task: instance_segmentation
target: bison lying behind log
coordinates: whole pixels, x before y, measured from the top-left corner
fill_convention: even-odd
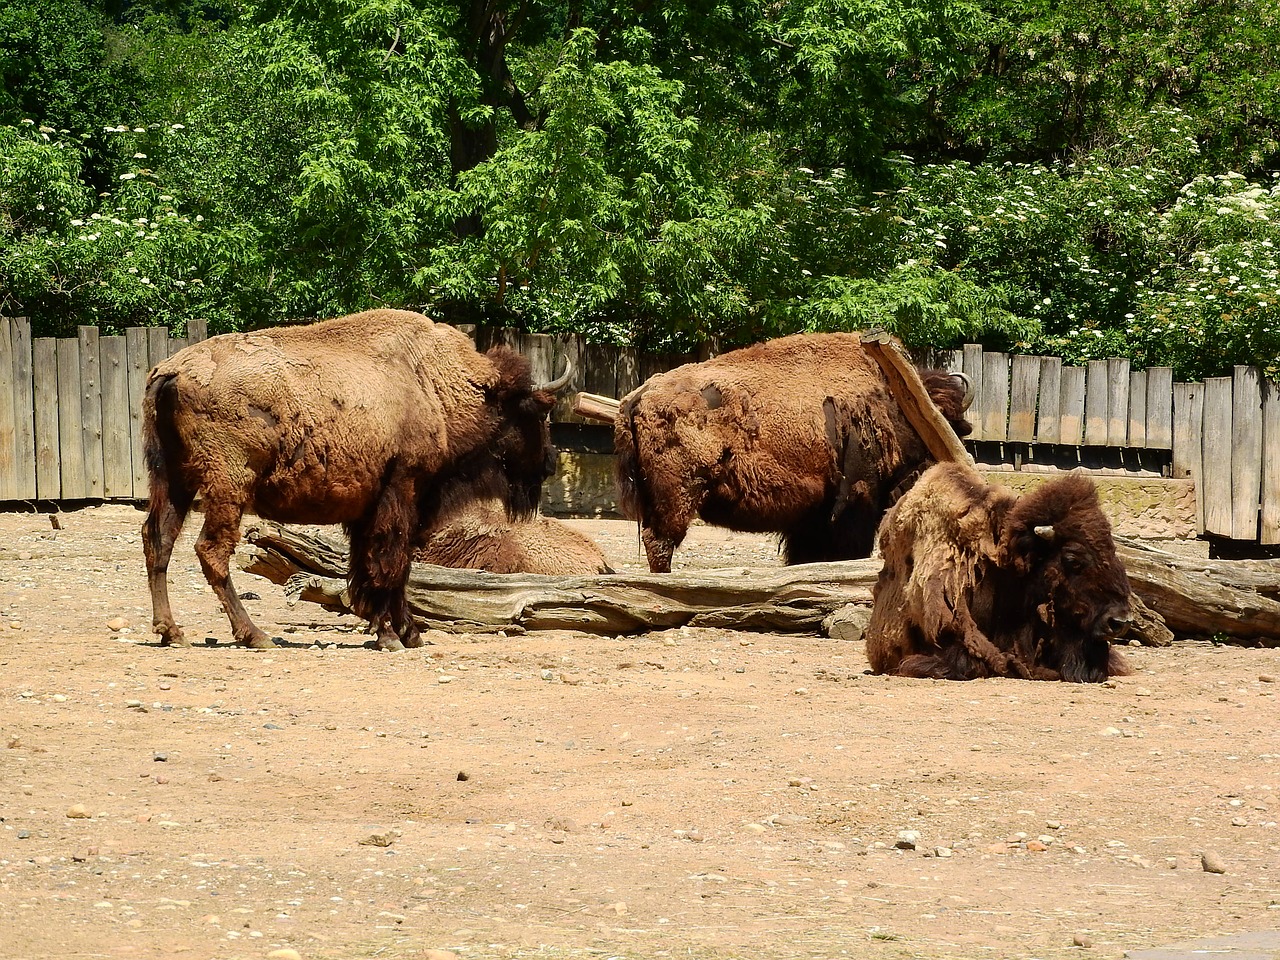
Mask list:
[[[877,525],[896,488],[906,485],[929,459],[928,450],[891,395],[881,368],[869,357],[857,334],[816,334],[785,337],[657,375],[623,399],[614,425],[621,510],[639,523],[651,572],[670,572],[672,556],[695,517],[739,531],[780,533],[788,563],[865,558],[871,554]],[[960,437],[972,430],[963,417],[969,394],[966,380],[942,372],[923,373],[928,394]]]
[[[598,545],[589,537],[554,519],[538,516],[525,520],[509,518],[498,502],[479,502],[444,520],[428,534],[424,544],[414,551],[414,561],[449,567],[480,570],[500,574],[522,573],[561,576],[593,575],[613,572]]]
[[[885,562],[873,592],[874,605],[867,633],[867,652],[873,672],[957,680],[996,676],[1094,683],[1129,671],[1110,641],[1123,634],[1130,620],[1130,587],[1092,481],[1075,473],[1049,481],[1023,495],[987,482],[968,466],[950,463],[932,466],[884,518],[879,543]]]
[[[378,646],[391,651],[422,644],[404,598],[414,539],[437,518],[444,485],[468,497],[497,497],[513,515],[532,515],[554,462],[547,422],[557,384],[533,386],[528,361],[504,347],[480,354],[462,332],[409,311],[374,310],[310,325],[219,336],[188,347],[154,367],[148,378],[143,403],[146,463],[150,479],[150,501],[142,532],[156,631],[166,645],[184,645],[184,637],[172,614],[167,591],[167,568],[175,541],[196,494],[203,498],[204,524],[195,548],[205,575],[226,610],[236,643],[260,649],[272,641],[251,621],[233,587],[229,567],[244,512],[288,523],[344,523],[351,542],[349,581],[353,608],[376,629]]]

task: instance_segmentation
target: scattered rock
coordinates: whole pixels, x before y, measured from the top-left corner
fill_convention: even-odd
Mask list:
[[[857,642],[862,640],[871,615],[871,607],[867,605],[850,604],[835,611],[823,621],[822,628],[825,635],[833,639]]]
[[[1080,934],[1076,934],[1073,938],[1073,946],[1084,948],[1088,948],[1092,947],[1092,940],[1087,936]]]
[[[78,803],[69,808],[66,813],[66,817],[72,819],[88,819],[92,816],[84,804]]]
[[[456,778],[458,782],[465,782],[471,780],[470,774],[465,771],[459,771]]]
[[[361,845],[367,845],[379,847],[389,847],[401,836],[401,832],[397,829],[393,828],[385,832],[379,833],[376,832],[357,842]]]
[[[938,858],[949,858],[953,856],[953,851],[951,848],[944,846],[939,846],[934,848],[934,856]]]
[[[1219,855],[1213,851],[1203,851],[1201,854],[1201,865],[1204,872],[1215,874],[1226,874],[1226,869],[1225,864]]]
[[[1260,674],[1258,678],[1260,682],[1267,683],[1277,683],[1277,677],[1269,674]]]
[[[915,850],[917,843],[920,838],[920,832],[915,830],[903,830],[898,832],[895,848],[905,850]]]
[[[153,762],[167,762],[168,758],[167,754],[162,752],[158,752],[153,755]]]
[[[123,617],[118,616],[106,621],[107,628],[113,632],[118,632],[129,625],[129,621]]]

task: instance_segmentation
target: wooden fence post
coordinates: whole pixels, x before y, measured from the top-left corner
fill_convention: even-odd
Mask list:
[[[104,491],[104,465],[101,374],[100,367],[100,338],[97,326],[79,326],[77,340],[79,363],[80,409],[84,470],[84,496],[91,498],[102,498]]]
[[[1061,399],[1061,417],[1060,442],[1065,445],[1076,446],[1081,444],[1085,418],[1086,392],[1086,368],[1077,366],[1063,366],[1060,373]]]
[[[1061,443],[1062,431],[1061,383],[1062,365],[1060,358],[1046,358],[1041,358],[1040,383],[1036,435],[1038,442],[1056,444]]]
[[[1131,370],[1129,376],[1127,443],[1130,447],[1141,448],[1146,446],[1146,425],[1147,415],[1146,410],[1148,374],[1146,370]]]
[[[1261,487],[1263,426],[1260,371],[1254,367],[1236,365],[1234,369],[1231,411],[1231,466],[1232,512],[1231,537],[1236,540],[1255,541],[1258,537],[1259,507]]]
[[[62,495],[59,440],[58,354],[56,340],[51,338],[35,338],[33,342],[33,398],[36,452],[37,498],[42,499],[57,499]]]
[[[1171,367],[1149,367],[1147,373],[1146,424],[1145,436],[1148,448],[1169,450],[1173,447],[1174,402],[1172,372]]]
[[[0,374],[4,375],[0,383],[0,501],[16,500],[18,458],[16,435],[15,389],[12,375],[14,369],[12,323],[8,318],[0,317]]]
[[[969,378],[974,391],[974,403],[968,414],[968,418],[972,425],[973,429],[968,439],[977,441],[985,439],[982,419],[984,390],[983,377],[983,350],[980,344],[964,344],[962,352],[962,362],[960,368]]]
[[[148,328],[131,327],[125,330],[129,409],[129,429],[131,453],[133,497],[139,499],[148,499],[148,479],[144,464],[142,426],[142,402],[146,379],[150,366],[148,359]]]
[[[1268,381],[1263,385],[1263,435],[1262,496],[1260,542],[1265,545],[1280,544],[1280,384]]]
[[[1128,425],[1128,415],[1130,380],[1130,361],[1122,358],[1111,358],[1106,361],[1107,377],[1107,419],[1106,446],[1121,447],[1126,445]]]
[[[1205,532],[1230,538],[1233,528],[1232,506],[1233,502],[1231,469],[1232,465],[1232,377],[1206,379],[1204,394],[1202,456],[1202,482],[1199,488],[1203,490],[1204,502]]]
[[[131,440],[131,416],[128,374],[127,342],[125,336],[107,336],[99,340],[102,393],[103,481],[104,495],[109,498],[130,498],[134,497]]]
[[[1037,401],[1041,382],[1042,366],[1039,357],[1020,355],[1012,358],[1008,431],[1008,439],[1013,442],[1030,443],[1035,440]]]
[[[1109,421],[1108,401],[1110,393],[1108,387],[1108,362],[1104,360],[1088,361],[1086,366],[1084,408],[1085,419],[1084,428],[1084,445],[1101,446],[1106,445],[1108,437]]]
[[[33,381],[33,354],[30,322],[28,318],[12,318],[11,323],[12,375],[15,428],[15,477],[14,498],[19,499],[34,499],[37,495],[36,473],[37,467]]]

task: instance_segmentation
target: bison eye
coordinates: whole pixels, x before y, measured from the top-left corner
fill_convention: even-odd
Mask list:
[[[1075,573],[1081,572],[1089,566],[1088,558],[1084,553],[1077,551],[1069,550],[1062,553],[1062,562],[1064,567],[1068,572]]]

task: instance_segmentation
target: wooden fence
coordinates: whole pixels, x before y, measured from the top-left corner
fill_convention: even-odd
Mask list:
[[[1196,383],[1174,383],[1169,368],[1130,369],[1128,360],[1110,359],[1073,368],[1056,358],[1010,356],[967,345],[951,357],[952,369],[961,369],[973,379],[976,395],[969,417],[975,428],[970,441],[1000,445],[1011,460],[1040,448],[1098,448],[1162,451],[1173,476],[1195,479],[1199,532],[1270,545],[1280,541],[1280,385],[1265,381],[1255,368],[1237,367],[1233,376]],[[164,328],[131,328],[122,336],[100,336],[96,327],[80,327],[76,339],[33,338],[27,320],[0,318],[0,501],[147,498],[141,447],[140,399],[147,371],[157,362],[206,334],[202,324],[191,324],[186,338],[173,338]],[[578,389],[619,398],[656,373],[708,355],[648,353],[585,342],[582,338],[519,334],[505,329],[468,329],[482,349],[502,341],[531,357],[535,379],[552,379],[566,356],[575,366],[565,401],[553,416],[570,420],[569,399]]]

